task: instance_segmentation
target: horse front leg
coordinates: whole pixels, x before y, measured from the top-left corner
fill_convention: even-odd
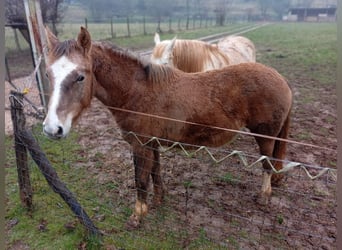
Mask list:
[[[153,150],[145,147],[139,146],[133,147],[133,159],[135,171],[135,182],[137,190],[137,198],[134,209],[133,213],[126,224],[126,229],[133,229],[137,228],[140,224],[142,218],[148,213],[147,198],[148,193],[147,191],[149,183],[149,179],[154,163],[154,155]]]

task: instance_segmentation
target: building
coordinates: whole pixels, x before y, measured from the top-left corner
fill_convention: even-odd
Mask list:
[[[336,21],[336,13],[337,8],[335,7],[328,7],[326,8],[290,8],[286,19],[288,21],[298,21],[317,22],[332,22]]]

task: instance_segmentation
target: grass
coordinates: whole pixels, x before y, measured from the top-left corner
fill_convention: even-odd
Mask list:
[[[337,38],[336,34],[337,28],[335,23],[281,23],[267,26],[262,29],[250,32],[246,35],[255,43],[258,50],[257,61],[258,61],[276,68],[280,73],[289,78],[294,79],[303,77],[303,72],[307,73],[306,77],[310,80],[314,79],[322,84],[336,84],[337,52]]]
[[[188,249],[222,249],[221,245],[210,241],[204,228],[199,228],[195,235],[190,236],[185,225],[179,219],[170,202],[166,201],[165,205],[149,214],[144,223],[144,228],[129,232],[124,229],[124,225],[132,210],[126,198],[117,196],[120,184],[116,181],[99,184],[95,177],[90,176],[86,168],[79,167],[80,163],[89,162],[84,156],[83,148],[76,143],[78,136],[76,132],[66,139],[57,142],[49,140],[42,135],[40,125],[33,130],[41,146],[61,178],[78,199],[95,223],[106,234],[101,240],[95,239],[87,236],[84,229],[61,198],[50,189],[45,180],[31,159],[29,163],[34,194],[33,200],[34,206],[33,211],[29,212],[22,207],[19,199],[16,168],[12,137],[6,137],[6,196],[7,248],[19,244],[34,249],[72,249],[83,248],[91,249],[108,248],[114,245],[118,248],[129,249],[182,249],[184,242],[191,238],[187,245]],[[309,79],[324,86],[335,84],[336,52],[336,24],[307,24],[301,23],[271,25],[249,33],[245,35],[254,41],[258,50],[258,61],[273,66],[288,78],[292,80],[301,79]],[[111,40],[123,47],[130,47],[141,48],[153,45],[152,36],[140,36],[129,38],[118,38]],[[196,30],[180,33],[179,38],[194,38],[220,32],[231,27],[217,28],[211,27],[207,30]],[[284,239],[279,235],[268,235],[263,241],[276,241],[275,246],[280,246],[280,242]],[[239,239],[235,234],[228,237],[228,241],[233,249],[238,249]],[[92,161],[96,161],[96,167],[100,168],[104,159],[102,153],[94,154]],[[219,180],[233,184],[235,183],[235,177],[228,173]],[[71,28],[63,35],[74,38],[76,32]],[[304,85],[302,91],[309,94],[313,90]],[[175,34],[163,34],[162,39],[172,38]],[[192,182],[183,182],[184,187],[188,188],[192,187]],[[305,139],[310,135],[303,131],[299,136]],[[284,219],[280,214],[277,219],[280,225]],[[306,102],[311,103],[315,97],[310,97]],[[75,226],[66,228],[70,224]],[[74,29],[79,29],[77,24]]]

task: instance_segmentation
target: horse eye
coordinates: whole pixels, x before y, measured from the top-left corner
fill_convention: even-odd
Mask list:
[[[77,79],[78,82],[82,82],[84,80],[84,76],[83,75],[79,75]]]

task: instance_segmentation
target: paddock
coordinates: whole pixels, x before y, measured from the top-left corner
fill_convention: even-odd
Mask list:
[[[260,163],[250,166],[260,158],[254,140],[241,134],[232,144],[219,149],[207,149],[219,160],[236,150],[240,152],[217,164],[204,149],[192,156],[181,150],[172,149],[162,153],[161,160],[163,176],[168,190],[164,206],[152,210],[140,228],[134,231],[125,231],[124,225],[131,212],[131,208],[135,199],[134,174],[129,146],[121,137],[116,126],[112,124],[111,114],[103,109],[97,100],[93,100],[91,107],[76,126],[77,135],[72,139],[79,147],[74,155],[70,155],[70,142],[59,141],[57,145],[58,157],[54,155],[45,139],[40,136],[40,128],[34,130],[38,141],[52,159],[58,173],[79,200],[95,224],[104,234],[104,246],[143,248],[166,249],[170,247],[196,249],[201,247],[253,249],[262,246],[266,248],[319,248],[336,249],[336,173],[333,162],[336,158],[336,151],[328,151],[324,149],[332,145],[334,150],[336,141],[332,136],[335,132],[335,118],[334,107],[336,99],[333,86],[328,84],[321,86],[315,76],[305,81],[298,70],[288,74],[296,97],[291,138],[321,147],[322,149],[290,143],[288,157],[303,164],[288,171],[281,185],[274,189],[270,205],[272,212],[254,203],[255,195],[260,188],[261,167]],[[35,208],[33,213],[38,223],[34,219],[22,220],[34,224],[34,230],[42,234],[62,232],[64,238],[72,234],[79,234],[84,231],[63,201],[50,190],[32,162],[30,164],[34,186]],[[270,45],[264,45],[257,56],[262,60],[281,60],[281,64],[274,66],[283,70],[290,54],[288,50],[276,50]],[[15,196],[18,190],[12,185],[15,181],[12,177],[6,185],[8,194]],[[15,213],[11,212],[8,216],[8,227],[12,230],[16,230]],[[314,90],[319,91],[319,98],[308,95]],[[13,166],[7,166],[8,175],[13,176]],[[91,244],[80,237],[79,244]],[[13,211],[20,209],[20,204],[16,204]],[[319,110],[319,117],[315,116],[315,109]],[[11,206],[18,200],[10,202]]]

